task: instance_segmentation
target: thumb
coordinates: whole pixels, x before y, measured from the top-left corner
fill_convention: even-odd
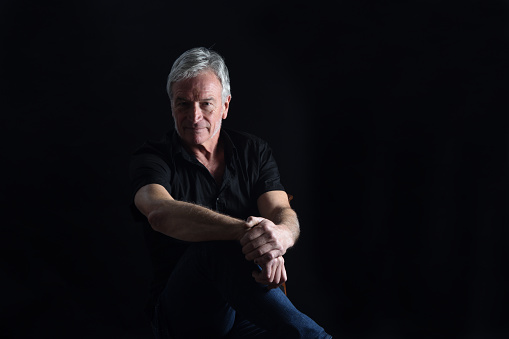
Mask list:
[[[251,216],[247,218],[246,222],[249,227],[253,227],[260,223],[265,219],[261,217],[257,217]]]

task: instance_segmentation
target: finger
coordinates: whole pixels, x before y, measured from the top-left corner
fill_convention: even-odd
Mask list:
[[[273,260],[276,258],[280,257],[284,254],[281,250],[275,249],[272,250],[267,252],[261,256],[254,259],[252,259],[256,264],[260,265],[264,265]]]
[[[285,267],[283,261],[278,261],[278,266],[275,273],[273,280],[271,283],[268,287],[270,289],[277,288],[281,286],[286,280],[285,281],[286,272]]]
[[[262,228],[256,227],[253,226],[250,230],[246,232],[240,240],[241,245],[243,246],[247,244],[255,239],[259,237],[264,233]]]
[[[282,279],[281,284],[287,281],[288,279],[288,278],[287,274],[286,269],[284,264],[282,267]]]
[[[252,271],[252,276],[255,280],[257,282],[264,285],[269,285],[269,280],[268,280],[265,272],[256,271]]]
[[[259,236],[259,237],[252,239],[248,241],[243,244],[241,238],[242,252],[245,254],[249,253],[253,251],[262,246],[268,242],[267,239],[265,239],[263,235]],[[251,232],[253,231],[248,231]]]
[[[273,285],[279,286],[281,283],[282,269],[282,265],[278,265],[278,266],[274,271],[274,276],[272,281]]]
[[[248,260],[253,260],[253,256],[261,256],[271,250],[276,249],[280,251],[284,254],[283,245],[278,239],[274,237],[274,232],[270,231],[266,232],[265,230],[261,229],[258,226],[247,232],[241,240],[242,252],[247,255],[253,252],[250,256]]]
[[[251,223],[254,223],[254,221],[259,222],[250,229],[241,239],[241,244],[244,245],[253,240],[261,236],[267,239],[272,238],[270,239],[276,240],[276,232],[275,225],[270,220],[259,217],[252,217]]]
[[[254,227],[256,225],[257,225],[263,221],[265,219],[261,217],[257,217],[251,216],[247,218],[246,223],[249,225],[247,226]]]
[[[254,248],[250,249],[247,245],[242,247],[242,252],[244,253],[247,260],[253,260],[262,256],[271,251],[281,251],[282,249],[283,248],[276,243],[268,242],[270,243],[264,243]]]
[[[255,280],[257,282],[261,284],[267,285],[266,284],[266,283],[264,279],[263,279],[260,271],[252,271],[252,276]]]
[[[260,265],[261,271],[254,271],[252,275],[255,279],[258,282],[266,285],[270,283],[272,278],[274,269],[272,263],[269,263],[264,265]]]
[[[272,276],[273,278],[274,272],[274,268],[271,262],[270,264],[265,265],[263,269],[262,270],[262,276],[269,284],[271,281]]]
[[[275,282],[277,275],[277,274],[279,270],[278,263],[276,260],[272,260],[270,264],[271,270],[269,278],[269,283],[272,284]]]

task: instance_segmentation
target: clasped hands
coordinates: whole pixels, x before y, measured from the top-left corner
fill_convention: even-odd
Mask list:
[[[261,271],[254,271],[252,274],[253,278],[259,283],[267,285],[268,289],[277,288],[287,280],[287,275],[283,256],[286,252],[289,235],[287,231],[279,225],[275,225],[271,220],[259,217],[249,217],[246,222],[251,227],[240,240],[242,246],[242,250],[247,260],[252,261],[261,267]]]

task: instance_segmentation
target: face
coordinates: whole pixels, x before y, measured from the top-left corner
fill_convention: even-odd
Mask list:
[[[219,131],[221,127],[222,120],[227,117],[228,109],[230,100],[230,96],[222,103],[222,86],[216,75],[211,71],[204,71],[193,78],[185,79],[175,82],[172,86],[173,93],[172,108],[172,113],[175,123],[175,127],[180,137],[188,146],[193,147],[203,146],[207,148],[216,146],[219,139]]]

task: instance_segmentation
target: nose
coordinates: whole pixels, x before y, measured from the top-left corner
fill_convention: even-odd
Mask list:
[[[190,111],[190,117],[189,115],[190,120],[194,123],[196,123],[203,119],[203,114],[198,102],[195,102],[191,110]]]

